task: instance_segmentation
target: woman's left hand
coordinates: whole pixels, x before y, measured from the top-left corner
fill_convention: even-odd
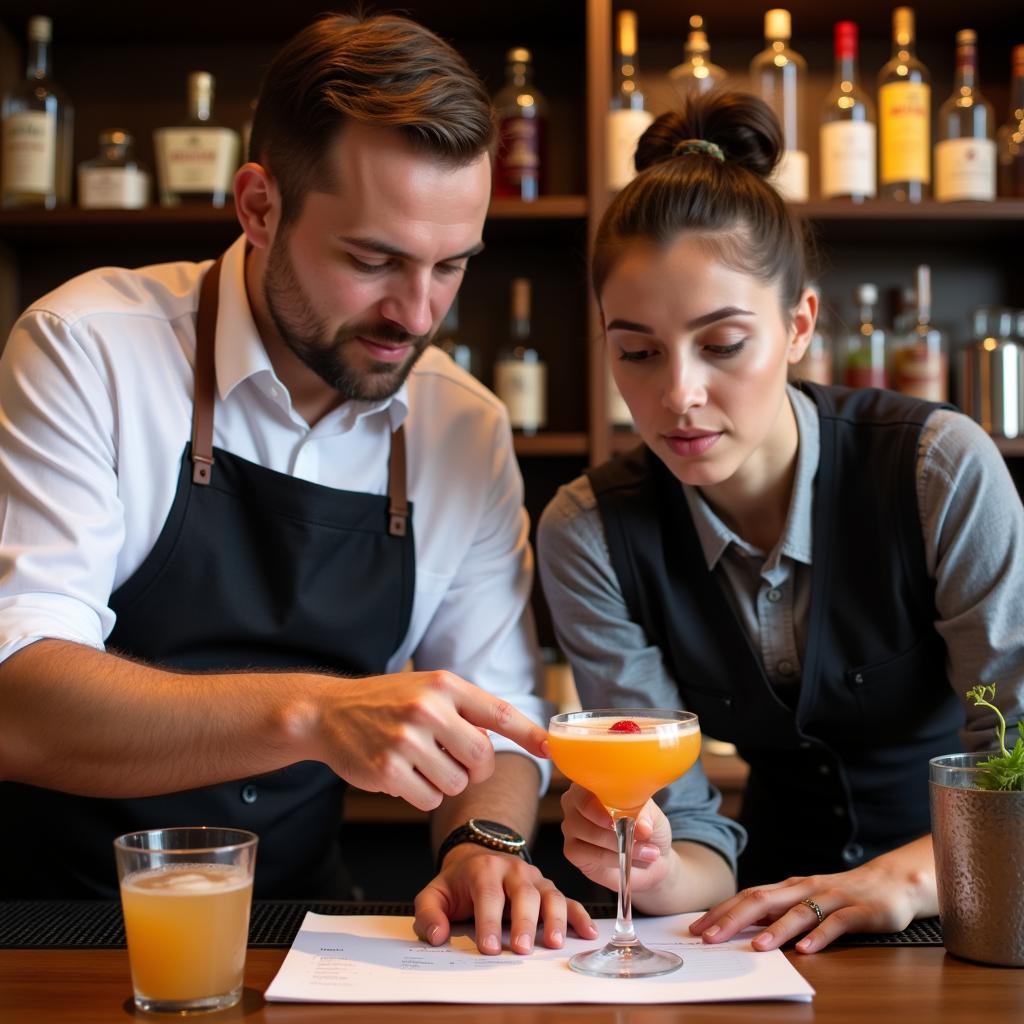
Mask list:
[[[756,950],[772,950],[806,932],[794,948],[803,953],[815,953],[846,932],[892,932],[902,930],[915,918],[938,913],[931,837],[924,837],[851,870],[835,874],[793,877],[778,883],[745,890],[715,906],[690,926],[691,933],[701,935],[709,944],[725,941],[752,924],[766,926],[751,942]]]

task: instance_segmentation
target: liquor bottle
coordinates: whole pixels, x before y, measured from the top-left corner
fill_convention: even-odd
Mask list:
[[[70,203],[72,162],[73,109],[66,95],[51,78],[50,57],[52,22],[48,17],[31,17],[28,26],[27,68],[25,79],[4,97],[2,108],[2,158],[3,168],[2,201],[4,207],[53,207]]]
[[[607,173],[609,189],[616,190],[623,188],[635,175],[634,158],[637,142],[654,117],[645,107],[644,96],[637,79],[637,21],[635,11],[623,10],[618,14],[617,53],[617,87],[612,97],[607,122]]]
[[[841,21],[834,25],[834,41],[836,68],[834,85],[825,102],[820,133],[821,192],[824,199],[846,199],[859,203],[876,195],[876,164],[877,132],[873,100],[857,83],[858,27],[853,21]]]
[[[917,203],[928,196],[931,182],[930,151],[930,126],[931,96],[928,69],[914,55],[914,11],[908,7],[897,7],[893,13],[893,56],[879,72],[880,196],[884,198]]]
[[[935,198],[939,201],[973,200],[978,201],[993,201],[996,194],[996,144],[994,140],[994,115],[992,107],[981,94],[977,86],[977,53],[976,32],[966,29],[956,34],[957,69],[952,95],[939,107],[938,140],[935,150]]]
[[[494,168],[494,196],[533,200],[545,191],[547,102],[532,82],[532,59],[530,51],[524,48],[514,48],[507,53],[506,83],[494,99],[498,120],[500,142]]]
[[[78,205],[83,208],[112,209],[142,209],[149,203],[150,177],[143,165],[138,162],[133,152],[134,140],[132,135],[119,129],[107,129],[99,134],[99,154],[91,160],[83,162],[78,166]]]
[[[474,355],[470,346],[459,338],[459,325],[458,296],[456,295],[437,333],[434,342],[443,351],[459,366],[467,372],[473,374],[476,369]]]
[[[154,134],[160,201],[163,206],[177,206],[186,202],[223,207],[232,192],[232,180],[239,161],[239,135],[234,130],[216,124],[213,118],[214,78],[208,72],[191,72],[187,78],[188,119],[185,125],[157,129]]]
[[[922,264],[917,267],[916,276],[914,323],[906,333],[893,334],[888,374],[890,387],[903,393],[931,401],[942,402],[947,401],[949,371],[947,350],[944,335],[931,322],[932,291],[929,266]]]
[[[1012,72],[1009,120],[999,128],[997,140],[998,154],[998,194],[1002,197],[1024,198],[1024,45],[1017,45],[1012,52]]]
[[[774,111],[783,130],[784,152],[772,176],[772,183],[783,198],[789,201],[804,202],[808,199],[808,155],[803,139],[803,97],[806,75],[806,61],[790,48],[791,24],[790,12],[783,9],[770,9],[764,16],[766,48],[753,58],[750,68],[752,88]]]
[[[858,286],[855,291],[855,301],[859,308],[859,325],[857,330],[848,334],[842,360],[842,384],[849,387],[887,387],[885,333],[875,322],[875,307],[878,301],[878,290],[874,284],[865,283]]]
[[[534,434],[546,425],[547,387],[547,368],[531,344],[531,287],[529,279],[517,278],[512,281],[511,294],[511,348],[500,354],[495,364],[495,392],[507,407],[511,427],[528,435]]]
[[[692,15],[689,20],[690,30],[684,48],[684,61],[669,71],[670,82],[679,96],[684,101],[693,93],[700,94],[710,91],[726,79],[726,71],[710,60],[710,47],[704,28],[703,18],[699,15]]]

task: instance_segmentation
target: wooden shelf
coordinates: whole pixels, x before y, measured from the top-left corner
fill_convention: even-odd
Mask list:
[[[586,218],[588,210],[587,197],[580,195],[561,196],[553,195],[540,197],[534,201],[528,202],[522,200],[506,198],[497,198],[492,200],[488,214],[488,220],[549,220],[553,219],[582,220]]]
[[[583,431],[562,433],[552,432],[543,432],[531,436],[516,434],[514,441],[516,453],[520,456],[586,456],[588,452],[587,436]]]
[[[1005,457],[1024,458],[1024,438],[1007,439],[1005,438],[993,438],[997,447]]]

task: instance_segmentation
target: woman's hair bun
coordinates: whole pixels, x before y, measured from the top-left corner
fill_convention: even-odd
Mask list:
[[[727,163],[745,167],[762,178],[767,178],[775,167],[783,151],[782,131],[775,114],[763,100],[751,94],[737,91],[716,89],[704,94],[692,96],[680,109],[667,112],[656,119],[639,140],[635,157],[636,169],[640,171],[678,155],[676,147],[688,140],[698,139],[718,145]]]

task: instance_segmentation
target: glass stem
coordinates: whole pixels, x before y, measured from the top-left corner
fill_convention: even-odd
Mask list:
[[[620,878],[617,906],[617,919],[612,942],[616,945],[634,945],[638,943],[633,926],[631,912],[631,858],[635,821],[633,817],[620,817],[615,820],[615,827],[618,843]]]

